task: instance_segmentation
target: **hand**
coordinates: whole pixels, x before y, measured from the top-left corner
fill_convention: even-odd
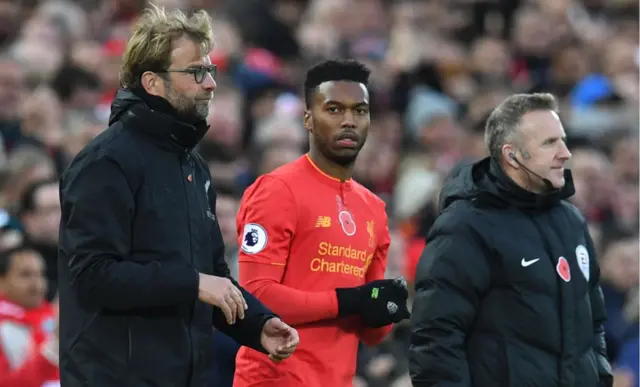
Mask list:
[[[233,325],[237,318],[244,319],[244,312],[248,307],[240,290],[227,278],[203,274],[199,274],[199,299],[206,303],[217,307],[221,309],[225,316],[228,324]]]
[[[372,328],[377,328],[404,320],[410,316],[407,306],[408,291],[406,282],[402,277],[394,279],[376,280],[358,287],[352,288],[340,288],[336,289],[339,311],[339,317],[343,317],[353,315],[360,315],[365,326]]]
[[[269,354],[269,358],[274,361],[278,362],[291,356],[299,343],[299,336],[296,330],[283,322],[279,318],[275,317],[270,319],[264,324],[261,335],[261,345]]]

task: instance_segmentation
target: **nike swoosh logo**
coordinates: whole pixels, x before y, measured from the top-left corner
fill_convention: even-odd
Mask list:
[[[539,259],[535,259],[531,260],[528,261],[523,258],[521,262],[521,265],[524,267],[530,266],[531,265],[538,261],[539,261]]]

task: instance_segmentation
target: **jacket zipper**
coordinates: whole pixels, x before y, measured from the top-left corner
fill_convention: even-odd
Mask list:
[[[558,373],[557,373],[559,384],[562,380],[562,370],[564,349],[564,322],[562,317],[563,311],[563,300],[561,287],[562,285],[558,283],[557,288],[557,298],[558,307],[557,307],[561,333],[560,338],[560,354],[557,359],[557,363]],[[529,215],[527,215],[530,220],[534,225],[543,243],[543,247],[550,259],[555,272],[557,264],[555,263],[550,244],[535,219]],[[559,282],[557,279],[556,277],[556,281]]]
[[[182,160],[180,160],[180,171],[181,179],[183,183],[184,193],[187,200],[187,214],[189,233],[190,236],[189,241],[189,245],[191,264],[193,265],[194,260],[193,253],[191,238],[192,233],[190,212],[189,205],[189,182],[184,176],[182,172]],[[187,329],[189,338],[190,348],[191,369],[189,375],[189,380],[192,377],[194,364],[193,363],[194,360],[193,355],[193,340],[191,332],[191,326],[193,318],[195,303],[192,303],[190,310],[188,325]],[[192,172],[191,171],[195,184],[195,173],[194,166],[191,159],[188,148],[184,153],[183,157],[186,157],[189,164],[191,166]]]
[[[190,154],[191,153],[187,153],[187,158],[192,170],[193,182],[193,183],[197,190],[198,188],[196,176],[195,163],[192,158]],[[198,198],[197,192],[196,190],[196,195],[197,201],[201,210],[201,215],[202,213],[203,221],[206,217],[206,214],[202,205],[202,204]]]
[[[127,321],[127,325],[128,343],[128,364],[132,359],[132,342],[131,327],[129,323],[129,321]]]

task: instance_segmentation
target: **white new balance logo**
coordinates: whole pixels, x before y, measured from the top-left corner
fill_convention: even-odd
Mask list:
[[[522,258],[521,265],[524,267],[530,266],[531,265],[538,261],[539,261],[539,259],[535,259],[527,261],[527,260],[524,259],[526,258]]]

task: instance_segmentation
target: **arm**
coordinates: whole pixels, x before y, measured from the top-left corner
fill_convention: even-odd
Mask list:
[[[467,224],[456,224],[465,215],[451,211],[440,216],[433,228],[418,266],[416,281],[416,295],[414,299],[411,319],[412,329],[409,352],[409,368],[414,387],[472,387],[466,357],[465,338],[471,330],[481,302],[481,297],[489,289],[491,273],[489,265],[483,252],[483,246],[476,239],[475,232]]]
[[[385,275],[387,260],[387,255],[390,244],[390,239],[387,218],[383,210],[384,218],[384,230],[378,232],[379,238],[377,247],[374,256],[366,274],[366,283],[378,280],[383,279]],[[371,346],[377,345],[391,332],[393,325],[389,325],[378,328],[368,328],[362,327],[358,332],[359,339],[365,344]]]
[[[239,263],[240,281],[242,285],[276,313],[286,322],[291,325],[303,324],[337,317],[338,309],[335,290],[316,292],[312,292],[296,289],[283,285],[282,281],[289,257],[289,247],[296,231],[297,215],[295,200],[289,188],[277,178],[264,176],[245,192],[237,220],[239,244],[243,246],[239,255]],[[248,246],[246,238],[252,224],[260,225],[264,232],[260,237],[265,238],[266,244],[261,250],[259,244]]]
[[[218,249],[214,251],[213,258],[214,275],[228,278],[241,292],[246,302],[248,307],[245,313],[245,318],[236,320],[235,324],[229,325],[221,309],[217,307],[213,306],[213,326],[221,332],[235,340],[238,344],[246,346],[265,353],[266,352],[260,343],[261,334],[264,323],[269,319],[276,316],[257,299],[243,288],[231,277],[229,269],[224,256],[225,248],[224,243],[221,243]],[[209,205],[211,210],[215,213],[216,203],[216,196],[211,187],[208,192]],[[217,222],[213,229],[213,240],[218,240],[222,241],[221,231]]]
[[[588,231],[585,231],[586,246],[589,254],[589,269],[590,273],[589,284],[589,292],[592,316],[593,320],[594,336],[593,346],[596,354],[597,367],[603,386],[610,387],[612,384],[613,373],[607,355],[607,351],[605,337],[604,324],[606,320],[606,312],[603,294],[600,285],[600,271],[592,241]]]
[[[144,307],[159,307],[197,300],[199,282],[197,272],[186,263],[156,261],[141,263],[133,261],[130,256],[132,218],[135,212],[134,198],[124,173],[116,163],[105,156],[82,166],[72,166],[63,177],[61,183],[61,210],[60,248],[62,255],[66,257],[72,284],[80,301],[93,307],[110,310],[129,310]]]
[[[224,315],[219,308],[214,307],[213,312],[213,326],[221,332],[232,338],[239,344],[267,354],[267,351],[261,346],[261,336],[264,324],[271,318],[278,317],[266,307],[263,303],[232,279],[232,281],[242,293],[248,307],[245,313],[245,318],[236,320],[235,324],[229,325]]]

